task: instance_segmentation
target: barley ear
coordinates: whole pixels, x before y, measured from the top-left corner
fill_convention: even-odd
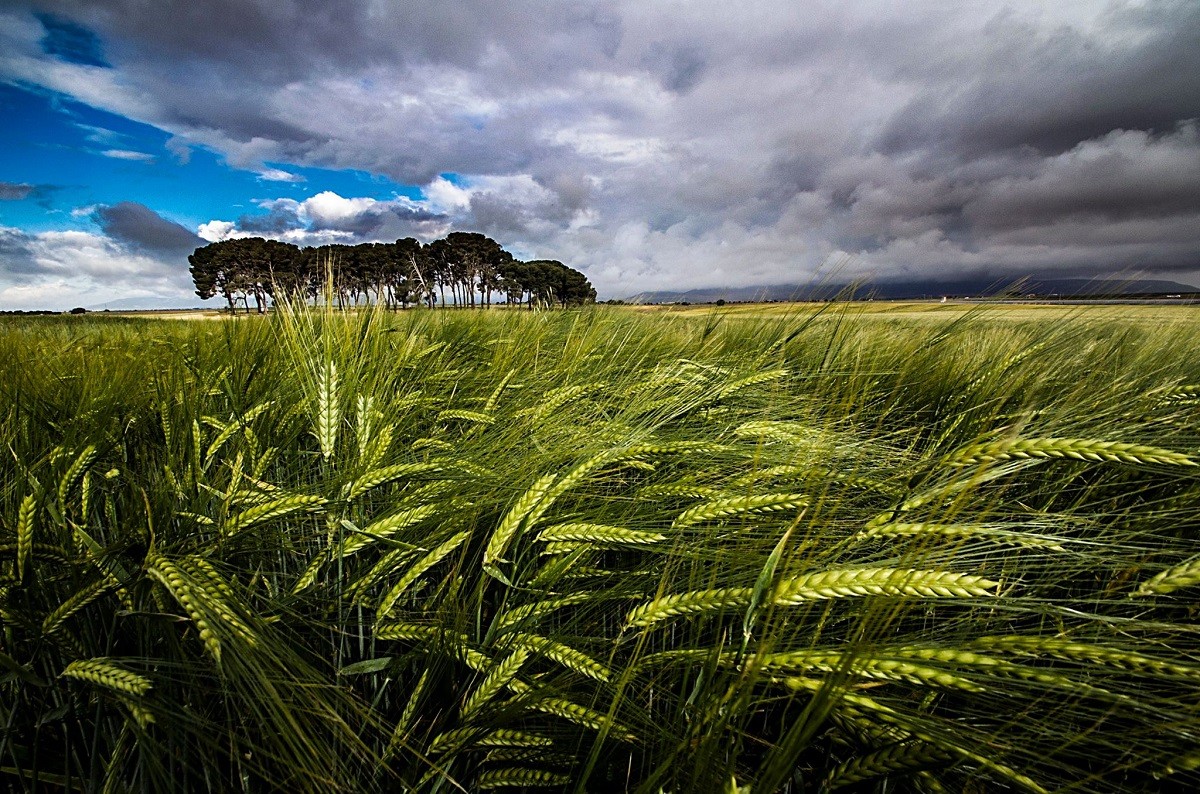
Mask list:
[[[434,549],[416,562],[394,586],[383,596],[377,609],[377,619],[381,619],[388,613],[403,594],[419,577],[457,549],[472,535],[471,529],[467,529],[460,532]]]
[[[1141,584],[1133,596],[1146,596],[1154,594],[1168,594],[1178,589],[1200,585],[1200,557],[1196,557],[1160,572]]]
[[[97,451],[95,445],[89,445],[81,452],[68,468],[59,483],[57,493],[60,506],[65,509],[67,501],[72,490],[79,481],[87,467],[93,463],[97,456]]]
[[[539,503],[551,489],[558,477],[552,473],[539,478],[513,505],[492,534],[483,557],[484,570],[494,569],[495,563],[504,561],[503,557],[512,541],[520,531]]]
[[[33,538],[36,520],[36,497],[31,494],[25,497],[19,509],[17,527],[17,581],[23,581],[26,564],[33,550]]]
[[[132,672],[121,667],[104,658],[96,658],[88,660],[77,660],[72,662],[62,671],[61,676],[73,678],[91,683],[118,692],[139,697],[145,695],[153,686],[149,678]]]
[[[319,371],[317,380],[316,433],[323,460],[328,461],[335,453],[340,421],[339,384],[336,365],[329,359]]]

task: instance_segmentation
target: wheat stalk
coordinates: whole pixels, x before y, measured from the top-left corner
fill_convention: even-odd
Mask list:
[[[215,661],[220,662],[222,648],[221,642],[214,629],[213,619],[224,620],[250,644],[254,644],[254,634],[244,623],[217,599],[206,595],[206,590],[202,585],[196,586],[176,564],[158,555],[148,561],[147,574],[161,583],[188,614],[196,628],[203,644]]]
[[[374,434],[374,423],[381,415],[375,404],[375,396],[359,394],[356,399],[355,410],[355,434],[357,458],[361,466],[367,457],[369,443]],[[365,464],[369,468],[375,464]]]
[[[379,640],[422,641],[438,639],[451,632],[436,626],[425,625],[396,621],[377,625],[373,635]]]
[[[401,511],[376,520],[343,541],[338,553],[342,558],[352,556],[362,549],[381,540],[385,540],[400,531],[414,525],[435,514],[440,508],[436,505],[422,505],[417,507]]]
[[[528,620],[541,617],[553,611],[564,607],[588,602],[595,599],[596,595],[591,592],[580,592],[531,603],[516,607],[499,614],[494,621],[494,629],[503,630],[515,625],[521,624]]]
[[[611,678],[612,672],[609,668],[582,652],[563,643],[536,635],[521,633],[512,635],[517,646],[526,648],[580,674],[605,683]]]
[[[609,385],[604,382],[597,382],[587,384],[559,387],[543,395],[538,405],[528,413],[532,423],[538,423],[546,417],[551,415],[565,405],[579,398],[588,393],[605,389]]]
[[[332,360],[328,360],[320,370],[317,379],[317,400],[316,433],[322,456],[327,462],[335,453],[340,420],[339,384],[336,365]]]
[[[202,417],[206,423],[214,426],[219,430],[218,434],[205,452],[204,457],[205,461],[211,461],[215,455],[229,439],[233,437],[239,430],[246,429],[253,420],[269,409],[275,404],[273,400],[267,400],[249,409],[240,417],[235,418],[226,424],[212,417]]]
[[[763,439],[788,444],[807,444],[813,442],[813,428],[794,422],[774,420],[754,420],[740,425],[732,430],[737,437]]]
[[[556,474],[547,474],[538,479],[513,505],[492,534],[483,557],[483,565],[486,570],[497,562],[504,561],[503,557],[512,541],[522,528],[530,523],[529,519],[541,501],[551,490],[557,479]]]
[[[665,497],[680,497],[698,499],[712,499],[728,495],[722,489],[690,483],[668,483],[648,486],[637,492],[640,499],[655,499]]]
[[[486,413],[464,409],[449,409],[439,412],[435,421],[442,422],[453,420],[458,420],[473,423],[488,425],[494,424],[496,420],[494,416]]]
[[[715,395],[716,400],[724,399],[737,392],[749,387],[758,385],[787,377],[791,372],[787,369],[775,369],[752,374],[734,381],[718,389]]]
[[[884,568],[856,568],[831,570],[798,576],[781,581],[771,595],[770,602],[777,606],[797,605],[807,601],[858,596],[874,596],[944,598],[964,598],[993,595],[998,583],[973,575],[924,570]],[[662,596],[636,608],[626,615],[629,626],[644,627],[681,615],[725,610],[749,606],[754,588],[738,587],[714,589]]]
[[[554,746],[554,740],[549,737],[525,731],[501,728],[497,729],[482,737],[476,743],[482,747],[550,748]]]
[[[493,414],[499,402],[501,395],[508,386],[512,378],[517,374],[518,370],[514,368],[509,370],[506,375],[502,378],[485,401],[482,410],[486,414]]]
[[[760,469],[753,470],[730,481],[730,485],[735,488],[749,486],[767,480],[795,480],[807,478],[817,471],[830,479],[835,473],[830,470],[818,470],[814,467],[807,465],[783,464]]]
[[[754,589],[749,587],[713,589],[661,596],[634,609],[627,614],[626,621],[630,627],[646,627],[668,619],[687,614],[742,608],[749,605]]]
[[[1157,447],[1128,443],[1088,439],[1047,437],[1039,438],[1007,439],[972,445],[952,454],[946,461],[947,465],[962,466],[1016,459],[1064,458],[1088,461],[1125,463],[1138,465],[1155,464],[1166,465],[1197,466],[1196,461],[1184,454]]]
[[[1112,700],[1115,695],[1103,689],[1077,682],[1065,676],[1040,668],[1030,667],[967,650],[956,648],[934,648],[906,647],[889,649],[887,653],[898,658],[921,661],[932,661],[959,666],[967,666],[986,669],[988,676],[994,678],[1006,678],[1040,683],[1064,692],[1074,692]]]
[[[114,583],[108,580],[102,579],[91,583],[79,590],[62,603],[44,619],[42,626],[43,636],[49,636],[58,630],[65,621],[114,587]]]
[[[909,512],[936,502],[949,503],[957,496],[992,481],[1006,477],[1030,466],[1037,465],[1040,461],[1036,459],[1027,459],[1006,462],[998,466],[989,467],[981,472],[977,470],[967,477],[960,477],[934,486],[910,497],[899,505],[876,515],[864,525],[868,529],[894,521],[900,513]]]
[[[394,424],[388,423],[376,429],[360,448],[359,459],[359,464],[362,468],[371,469],[377,467],[391,446],[393,439],[395,428]]]
[[[467,726],[446,731],[437,735],[427,746],[426,752],[431,755],[440,755],[452,750],[460,748],[479,736],[481,732],[481,728],[474,726]]]
[[[920,742],[901,742],[855,758],[840,764],[830,771],[821,786],[821,790],[830,791],[874,778],[901,772],[909,772],[950,761],[955,756],[940,747]]]
[[[344,498],[348,501],[353,501],[377,487],[407,476],[439,472],[443,470],[440,464],[425,462],[413,462],[393,465],[371,470],[362,475],[346,485],[343,490]]]
[[[50,544],[31,542],[27,545],[26,559],[35,559],[46,560],[58,563],[66,563],[70,561],[71,557],[70,553],[63,547]],[[15,552],[21,554],[21,543],[0,543],[0,554]]]
[[[423,449],[430,449],[438,451],[453,451],[456,447],[449,442],[441,439],[429,437],[415,439],[410,446],[413,451],[417,451]]]
[[[534,769],[515,767],[488,770],[480,774],[474,785],[478,789],[547,787],[560,787],[569,783],[571,778],[567,774],[540,769]]]
[[[229,518],[224,525],[224,534],[228,537],[261,523],[286,516],[299,511],[310,511],[325,504],[327,500],[320,496],[296,494],[274,499],[251,507]]]
[[[382,598],[377,609],[377,619],[383,619],[411,584],[416,581],[419,577],[461,546],[472,534],[472,530],[468,529],[460,532],[441,544],[415,563],[404,575]]]
[[[537,701],[530,705],[533,709],[597,731],[607,730],[611,736],[627,743],[634,743],[638,741],[637,736],[605,714],[590,708],[559,698],[548,698]]]
[[[1076,641],[1064,638],[1051,638],[1017,635],[978,637],[971,641],[971,646],[988,650],[1038,658],[1049,657],[1115,667],[1132,672],[1200,679],[1200,666],[1187,666],[1132,651]]]
[[[751,655],[745,660],[747,665],[757,664],[768,670],[815,670],[832,673],[845,671],[868,678],[888,680],[902,680],[922,685],[929,685],[972,692],[982,692],[986,688],[974,682],[941,669],[919,664],[906,660],[850,653],[811,651],[787,652]],[[723,661],[730,662],[736,657],[723,657]]]
[[[392,732],[382,757],[385,762],[394,756],[398,749],[402,746],[410,731],[419,706],[427,688],[430,675],[430,668],[425,668],[409,696],[403,711]]]
[[[658,455],[682,452],[701,452],[723,450],[723,446],[699,442],[664,442],[634,444],[603,451],[581,462],[559,479],[551,473],[538,480],[510,512],[495,533],[484,558],[485,568],[497,560],[520,529],[533,527],[560,496],[579,484],[600,467],[647,455]],[[498,551],[493,552],[493,544],[497,545]]]
[[[1194,586],[1200,584],[1200,557],[1196,557],[1189,560],[1161,571],[1140,585],[1134,596],[1145,596],[1155,594],[1166,594],[1182,588]]]
[[[614,526],[585,523],[563,523],[546,528],[539,533],[538,540],[549,543],[556,542],[580,542],[599,545],[636,546],[651,544],[665,540],[666,536],[659,533],[634,530]]]
[[[1009,781],[1036,794],[1050,794],[1045,788],[1027,775],[969,749],[957,746],[936,738],[912,726],[909,719],[894,709],[864,695],[842,692],[838,696],[840,707],[851,713],[869,713],[873,719],[896,727],[913,738],[941,748],[970,761]],[[823,688],[825,683],[806,679],[792,678],[785,681],[789,687],[810,691]]]
[[[808,497],[801,494],[769,493],[759,495],[724,497],[699,504],[681,513],[673,522],[672,527],[678,529],[707,521],[722,519],[737,515],[762,513],[802,508],[809,503]]]
[[[538,556],[555,556],[569,553],[580,550],[595,550],[595,545],[584,542],[565,541],[561,542],[547,542]]]
[[[930,522],[905,523],[899,522],[890,522],[866,528],[855,536],[860,539],[903,536],[912,536],[916,537],[937,536],[958,539],[982,539],[1004,544],[1063,552],[1067,551],[1059,539],[1035,534],[1007,529],[1000,525],[980,524],[949,524]]]
[[[531,653],[527,647],[517,647],[506,659],[499,663],[494,668],[464,702],[461,712],[464,718],[468,718],[503,689],[517,674]]]
[[[36,520],[36,498],[32,493],[23,498],[18,513],[18,518],[16,530],[16,551],[17,581],[24,581],[25,568],[28,560],[33,553],[35,545],[33,539]]]
[[[1161,390],[1159,394],[1159,402],[1165,404],[1175,403],[1182,404],[1194,403],[1200,400],[1200,385],[1192,384],[1184,384]]]
[[[568,753],[560,752],[550,752],[542,748],[502,747],[489,750],[484,754],[484,763],[516,763],[521,762],[545,765],[568,766],[578,762],[578,758]]]
[[[77,679],[101,686],[121,693],[138,697],[144,696],[153,686],[149,678],[125,669],[104,658],[95,658],[86,660],[77,660],[72,662],[61,672],[61,676]]]
[[[71,491],[79,481],[85,471],[95,460],[98,454],[95,445],[88,445],[75,459],[64,474],[59,483],[57,493],[59,504],[65,509]]]
[[[832,570],[798,576],[781,582],[772,597],[775,605],[794,605],[806,601],[855,596],[877,596],[941,598],[963,598],[992,596],[998,583],[980,576],[929,570],[886,568],[850,568]]]
[[[383,555],[375,565],[364,575],[352,583],[346,590],[346,596],[356,603],[363,604],[366,591],[378,581],[424,549],[411,549],[402,547],[393,550]],[[317,556],[294,587],[295,592],[299,592],[311,585],[325,561],[324,556]]]

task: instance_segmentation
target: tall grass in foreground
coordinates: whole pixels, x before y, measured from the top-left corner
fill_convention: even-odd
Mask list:
[[[886,323],[837,306],[821,314],[759,320],[645,318],[613,310],[539,314],[283,312],[271,318],[209,324],[44,320],[0,323],[0,772],[13,790],[146,791],[439,791],[552,787],[584,791],[1119,791],[1200,785],[1200,648],[1195,607],[1200,577],[1200,359],[1193,335],[1102,320],[1000,325],[983,313],[940,327]]]

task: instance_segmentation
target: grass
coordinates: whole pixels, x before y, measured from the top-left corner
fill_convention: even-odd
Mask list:
[[[11,790],[146,791],[440,791],[502,789],[673,791],[1124,791],[1200,785],[1200,643],[1195,608],[1200,507],[1200,353],[1190,313],[1172,306],[1173,323],[1150,323],[1140,309],[890,311],[857,303],[783,312],[651,312],[605,307],[563,313],[293,311],[220,323],[100,317],[0,320],[0,773]]]

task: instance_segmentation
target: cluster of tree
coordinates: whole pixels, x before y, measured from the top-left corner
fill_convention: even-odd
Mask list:
[[[260,238],[233,239],[205,245],[188,257],[197,295],[206,299],[221,294],[232,312],[240,304],[249,311],[250,299],[261,314],[275,294],[315,298],[328,288],[339,307],[373,301],[394,308],[422,305],[490,306],[495,296],[510,305],[522,305],[530,308],[579,305],[595,302],[596,292],[585,275],[555,260],[518,261],[493,240],[479,233],[455,232],[426,245],[410,237],[391,243],[371,243],[300,248],[288,243]]]

